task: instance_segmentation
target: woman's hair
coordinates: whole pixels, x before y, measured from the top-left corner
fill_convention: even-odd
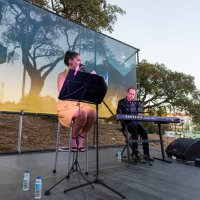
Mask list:
[[[69,66],[69,59],[73,59],[77,56],[81,54],[76,53],[78,52],[67,51],[65,52],[64,61],[65,65]]]

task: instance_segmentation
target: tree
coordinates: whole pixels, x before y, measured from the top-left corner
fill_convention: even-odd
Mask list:
[[[35,3],[46,8],[51,10],[60,15],[75,22],[97,31],[106,31],[113,32],[113,26],[117,20],[117,14],[121,14],[122,15],[126,13],[125,11],[124,11],[119,7],[115,5],[107,4],[106,0],[81,0],[83,1],[77,0],[32,0],[31,2]]]
[[[200,119],[200,91],[196,87],[194,83],[194,77],[178,72],[174,72],[166,68],[164,64],[149,64],[146,60],[142,60],[137,69],[137,74],[140,85],[139,90],[139,94],[140,98],[144,101],[145,107],[148,110],[152,113],[159,115],[164,115],[168,112],[173,112],[175,113],[184,111],[189,115],[193,116],[194,121],[198,122]]]
[[[11,46],[10,50],[8,53],[8,62],[16,60],[19,58],[20,50],[21,52],[23,65],[31,80],[31,84],[29,94],[29,96],[34,96],[38,97],[42,89],[46,78],[55,67],[58,62],[63,59],[63,50],[55,42],[59,35],[55,28],[59,26],[56,22],[54,26],[49,26],[48,22],[52,22],[55,20],[53,16],[42,13],[38,14],[39,13],[32,11],[31,13],[29,8],[22,4],[15,2],[15,4],[9,3],[3,7],[5,14],[1,22],[6,24],[7,29],[1,34],[1,38],[7,46]],[[42,59],[46,59],[47,63],[42,64],[37,61]],[[7,16],[5,13],[8,12]],[[11,16],[11,20],[9,20]]]
[[[103,55],[105,52],[104,42],[100,34],[94,41],[94,32],[85,28],[80,29],[80,27],[66,20],[66,23],[62,23],[64,22],[63,18],[60,18],[53,14],[46,12],[42,12],[37,9],[32,8],[26,4],[21,3],[17,1],[15,2],[8,2],[1,7],[1,21],[8,28],[1,34],[1,38],[6,46],[9,46],[8,59],[7,61],[15,61],[21,57],[25,72],[29,75],[31,82],[30,90],[28,94],[33,100],[33,96],[39,97],[45,81],[47,77],[55,67],[63,58],[64,51],[59,42],[59,38],[63,37],[67,44],[65,46],[66,49],[70,49],[74,51],[79,51],[81,50],[94,53],[95,45],[97,46],[96,51],[98,51],[98,55]],[[95,26],[99,31],[102,23],[102,29],[106,27],[111,30],[111,23],[113,23],[116,18],[114,12],[114,7],[111,13],[109,13],[112,6],[105,6],[104,11],[106,8],[108,13],[103,13],[103,9],[99,9],[103,2],[97,1],[94,5],[87,1],[78,5],[79,1],[58,1],[53,1],[49,5],[50,1],[41,1],[39,0],[34,2],[47,7],[52,6],[53,10],[60,14],[62,6],[64,9],[69,2],[73,5],[71,9],[74,7],[75,10],[68,17],[73,17],[75,11],[77,16],[83,16],[78,18],[75,20],[84,23],[88,20],[83,17],[86,13],[78,14],[79,11],[82,12],[80,8],[76,10],[78,6],[85,5],[87,5],[87,9],[95,12],[92,8],[95,6],[102,12],[102,16],[99,18],[100,24],[96,18],[97,25]],[[108,20],[106,24],[102,19],[103,14],[112,16],[112,20]],[[87,21],[92,27],[92,22]],[[95,16],[91,15],[91,19]],[[24,94],[22,91],[22,99]],[[76,7],[74,3],[78,4]],[[91,5],[91,9],[89,9]]]

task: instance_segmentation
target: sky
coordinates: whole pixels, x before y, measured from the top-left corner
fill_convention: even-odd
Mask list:
[[[139,49],[139,60],[145,59],[152,64],[157,63],[164,64],[169,69],[173,71],[182,72],[187,75],[191,75],[195,78],[194,82],[197,88],[200,90],[200,69],[199,71],[200,47],[200,0],[123,0],[107,0],[107,3],[118,6],[127,12],[125,15],[118,15],[118,19],[113,27],[114,31],[111,34],[107,32],[105,34]]]

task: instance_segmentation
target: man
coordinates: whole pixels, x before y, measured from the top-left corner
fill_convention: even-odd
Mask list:
[[[117,114],[124,114],[133,115],[137,115],[138,113],[134,99],[136,95],[136,89],[133,87],[129,87],[127,90],[127,92],[126,97],[118,101]],[[136,121],[135,121],[129,120],[131,121],[127,121],[121,122],[122,126],[122,129],[125,130],[125,123],[127,123],[128,129],[128,130],[131,134],[131,138],[134,140],[138,140],[138,134],[140,135],[143,140],[148,140],[148,135],[144,128],[143,128],[141,124]],[[138,154],[138,143],[134,143],[134,141],[131,145],[132,151],[132,155],[135,161],[138,161],[140,158]],[[143,149],[144,159],[151,161],[154,159],[150,158],[149,151],[149,145],[147,142],[142,144],[143,145]]]

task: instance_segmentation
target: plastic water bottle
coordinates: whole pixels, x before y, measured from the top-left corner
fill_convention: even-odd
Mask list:
[[[24,172],[23,183],[23,191],[28,191],[29,189],[30,178],[30,174],[28,169],[27,168]]]
[[[35,186],[35,199],[41,199],[42,193],[42,180],[40,176],[38,176],[36,177]]]
[[[117,156],[118,161],[121,161],[121,150],[119,150],[118,149]]]

